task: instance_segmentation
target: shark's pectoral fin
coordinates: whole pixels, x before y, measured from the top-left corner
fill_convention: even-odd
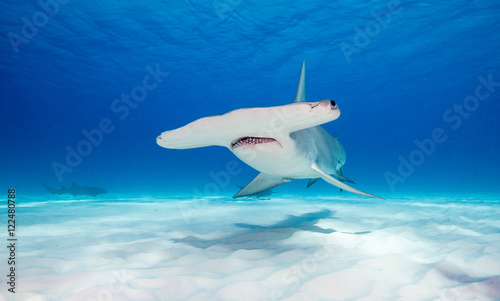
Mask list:
[[[254,195],[266,190],[291,181],[291,179],[284,178],[280,176],[276,176],[260,173],[255,179],[233,196],[233,198],[237,198],[242,197]]]
[[[307,185],[307,189],[308,188],[318,181],[320,178],[311,178],[308,183]]]
[[[383,199],[384,198],[364,192],[354,188],[336,179],[327,173],[320,169],[318,165],[314,162],[311,166],[312,169],[318,173],[321,177],[323,179],[327,182],[341,189],[357,194],[365,196]]]

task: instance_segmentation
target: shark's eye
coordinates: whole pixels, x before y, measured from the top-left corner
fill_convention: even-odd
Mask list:
[[[331,101],[331,105],[333,109],[336,109],[337,107],[336,102],[332,100]]]

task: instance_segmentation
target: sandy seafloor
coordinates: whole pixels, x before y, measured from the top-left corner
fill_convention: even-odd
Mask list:
[[[437,198],[433,199],[412,198],[381,200],[353,197],[306,197],[281,195],[270,199],[235,201],[229,198],[209,198],[205,199],[140,197],[136,198],[122,198],[109,196],[99,199],[66,200],[62,198],[49,200],[30,199],[17,206],[18,267],[17,294],[6,294],[5,276],[1,284],[2,300],[255,300],[500,300],[500,200],[489,200]],[[7,271],[7,263],[2,260],[3,271]]]

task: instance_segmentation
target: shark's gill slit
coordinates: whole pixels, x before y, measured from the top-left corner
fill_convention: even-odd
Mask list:
[[[245,145],[259,144],[264,143],[277,142],[275,139],[266,137],[242,137],[232,142],[231,145],[232,149]]]

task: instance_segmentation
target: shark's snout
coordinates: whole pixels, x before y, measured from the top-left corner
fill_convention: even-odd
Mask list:
[[[162,140],[161,136],[158,136],[156,139],[157,144],[160,146],[165,147],[164,141]]]

